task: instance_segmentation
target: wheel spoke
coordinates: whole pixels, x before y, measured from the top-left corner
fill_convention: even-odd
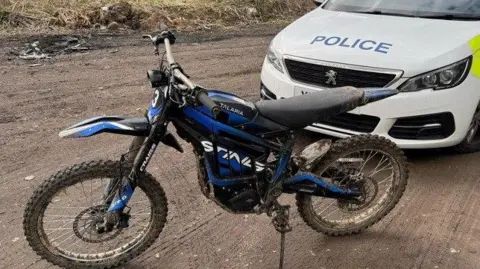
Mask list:
[[[111,253],[108,255],[113,255],[120,251],[124,251],[125,246],[134,244],[132,243],[141,239],[136,235],[142,232],[149,228],[152,213],[151,202],[145,195],[139,196],[140,188],[131,199],[129,206],[136,208],[136,212],[132,213],[133,218],[130,219],[130,228],[128,228],[128,233],[116,229],[111,232],[101,234],[97,234],[95,226],[103,209],[102,202],[98,205],[94,205],[97,196],[102,197],[104,189],[105,178],[101,178],[97,181],[85,182],[81,182],[70,187],[63,188],[61,192],[66,195],[56,202],[61,201],[62,205],[51,204],[47,209],[42,223],[51,225],[43,229],[49,242],[64,253],[71,253],[73,259],[77,255],[86,255],[95,258],[98,253]],[[74,253],[74,250],[82,250],[83,253]],[[80,195],[85,199],[74,199]],[[84,205],[89,202],[90,207]],[[89,189],[88,193],[85,185]],[[101,182],[100,186],[96,185]]]
[[[32,231],[27,238],[39,238],[41,243],[55,256],[62,256],[73,263],[81,262],[86,265],[97,264],[121,256],[123,260],[129,258],[126,253],[146,242],[146,236],[158,235],[159,229],[151,229],[154,219],[153,214],[160,221],[165,221],[159,213],[163,211],[159,205],[166,203],[163,193],[157,182],[150,175],[143,179],[136,189],[129,202],[129,207],[128,211],[132,210],[133,217],[129,219],[129,228],[118,228],[119,215],[108,217],[107,210],[109,206],[103,199],[104,190],[108,181],[112,179],[113,188],[118,187],[121,181],[115,180],[118,175],[117,164],[110,162],[98,162],[75,166],[75,169],[69,168],[53,177],[53,184],[43,185],[41,191],[36,192],[32,199],[36,201],[34,206],[38,206],[40,211],[32,210],[32,218],[25,222],[31,226],[25,231]],[[108,219],[113,220],[112,229],[101,229]],[[159,207],[161,211],[153,210],[154,206]]]
[[[368,149],[349,153],[339,157],[328,166],[326,166],[321,174],[320,178],[332,177],[332,182],[339,187],[349,188],[350,184],[363,184],[363,199],[355,202],[339,200],[335,199],[332,203],[322,203],[314,207],[313,210],[318,217],[329,226],[338,227],[340,228],[353,223],[360,223],[373,215],[382,208],[374,205],[381,203],[390,196],[392,186],[396,176],[393,157],[377,150],[372,150]],[[325,198],[312,197],[312,207],[314,199],[320,199],[324,200]],[[380,183],[386,187],[379,188]],[[381,177],[376,181],[374,177]],[[362,160],[357,162],[357,159]]]

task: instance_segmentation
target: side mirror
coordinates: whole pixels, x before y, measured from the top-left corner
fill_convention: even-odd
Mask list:
[[[318,7],[322,5],[324,1],[325,0],[314,0],[315,5]]]

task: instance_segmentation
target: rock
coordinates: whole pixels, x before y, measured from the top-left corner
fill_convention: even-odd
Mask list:
[[[4,70],[3,69],[2,74],[6,74],[7,72],[8,71]]]
[[[122,1],[122,2],[105,6],[101,8],[101,21],[106,24],[111,22],[124,23],[133,18],[134,15],[132,7],[128,2]]]
[[[156,259],[160,258],[160,254],[158,252],[155,256],[155,258],[158,258]]]
[[[13,239],[12,242],[17,242],[19,239],[19,237],[17,237]]]
[[[27,181],[33,180],[35,177],[34,175],[30,175],[30,176],[25,177],[24,180]]]
[[[248,7],[246,10],[247,15],[251,18],[257,16],[258,12],[256,8],[252,7]]]
[[[100,87],[97,89],[101,90],[104,90],[104,87]]]
[[[108,30],[111,31],[115,31],[119,29],[119,24],[116,22],[111,22],[107,27]]]
[[[455,248],[450,248],[450,253],[453,253],[451,254],[455,253],[459,253],[460,251],[453,249]]]

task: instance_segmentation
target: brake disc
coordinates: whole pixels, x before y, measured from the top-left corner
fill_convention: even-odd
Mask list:
[[[349,213],[358,211],[363,209],[369,206],[375,199],[378,193],[378,185],[376,181],[370,177],[361,176],[362,178],[358,180],[348,182],[342,187],[347,188],[355,188],[360,190],[362,194],[354,200],[339,200],[338,205],[341,211],[345,213]]]
[[[73,226],[73,230],[76,236],[80,239],[85,242],[92,243],[100,243],[108,241],[113,239],[119,235],[122,229],[116,228],[112,232],[108,233],[99,233],[97,230],[98,225],[104,224],[104,219],[107,212],[103,205],[98,205],[86,209],[80,213],[75,219]]]

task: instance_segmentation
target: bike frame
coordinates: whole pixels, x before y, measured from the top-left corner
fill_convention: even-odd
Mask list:
[[[205,154],[202,141],[212,141],[211,137],[215,137],[223,133],[268,149],[277,154],[276,166],[273,170],[273,175],[268,184],[266,193],[262,201],[264,206],[268,208],[283,193],[296,193],[301,192],[312,195],[342,199],[353,199],[359,196],[360,192],[354,189],[346,189],[335,186],[308,172],[298,171],[292,176],[287,176],[286,172],[292,170],[292,152],[295,140],[295,131],[286,129],[283,135],[286,139],[283,145],[269,140],[265,137],[259,137],[216,120],[201,112],[190,103],[185,103],[181,106],[172,100],[171,96],[177,94],[175,86],[179,80],[184,81],[189,88],[195,87],[181,71],[180,67],[174,62],[170,47],[170,43],[167,37],[164,41],[170,74],[168,86],[162,90],[157,88],[153,99],[149,106],[145,119],[148,123],[137,124],[137,129],[128,124],[128,120],[116,117],[95,118],[75,125],[59,134],[63,137],[86,137],[104,132],[132,135],[139,137],[135,143],[143,142],[140,149],[131,149],[130,158],[134,156],[133,167],[128,176],[122,179],[120,188],[111,201],[108,212],[122,212],[127,205],[135,190],[140,173],[144,173],[152,157],[161,142],[182,151],[180,145],[167,131],[167,127],[170,122],[192,143],[197,151]],[[205,168],[209,184],[222,187],[237,183],[243,177],[223,178],[215,174],[212,163],[205,160]],[[112,197],[117,182],[111,183],[105,190],[105,197]],[[256,172],[256,161],[251,160],[252,170]],[[214,154],[218,152],[215,147]]]

